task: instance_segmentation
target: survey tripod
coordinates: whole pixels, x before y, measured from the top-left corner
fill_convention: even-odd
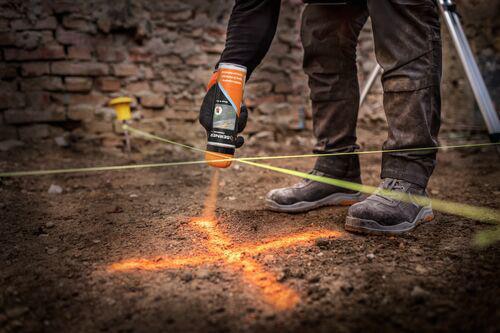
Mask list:
[[[500,122],[491,98],[470,48],[468,41],[461,25],[454,0],[437,0],[442,15],[447,26],[458,54],[466,73],[469,82],[480,110],[485,122],[491,142],[500,142]],[[383,71],[381,66],[378,64],[369,75],[360,97],[360,105],[362,105],[365,99],[376,79]]]

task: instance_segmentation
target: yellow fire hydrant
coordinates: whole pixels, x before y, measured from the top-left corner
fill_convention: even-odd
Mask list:
[[[119,97],[112,99],[109,103],[109,105],[114,108],[116,114],[117,120],[122,121],[123,124],[126,125],[131,118],[131,111],[130,106],[132,102],[132,99],[128,97]],[[126,145],[126,149],[129,154],[131,151],[130,139],[128,131],[124,125],[124,134]]]

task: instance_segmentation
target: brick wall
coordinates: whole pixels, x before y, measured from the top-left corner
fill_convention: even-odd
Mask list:
[[[163,1],[0,1],[0,73],[0,139],[11,138],[34,139],[57,135],[65,131],[72,131],[84,136],[103,139],[110,138],[116,129],[113,125],[113,111],[106,104],[112,97],[127,95],[134,98],[134,116],[141,119],[145,126],[151,128],[189,126],[195,121],[206,83],[224,45],[226,24],[232,1],[211,0]],[[270,122],[269,103],[284,103],[305,104],[305,81],[301,72],[301,51],[297,31],[301,7],[297,1],[286,1],[275,42],[264,64],[247,88],[247,102],[257,115],[250,132],[265,128]]]
[[[0,139],[15,138],[26,140],[55,136],[70,131],[81,136],[112,144],[118,142],[114,135],[118,130],[113,121],[113,110],[106,105],[111,98],[126,95],[134,98],[134,117],[140,120],[142,127],[151,130],[160,129],[196,135],[203,132],[192,130],[207,81],[224,45],[226,21],[233,1],[213,0],[158,1],[134,0],[107,1],[99,0],[78,1],[34,0],[28,1],[0,0]],[[276,37],[269,53],[247,86],[246,101],[251,108],[252,116],[247,132],[250,136],[259,131],[284,132],[296,128],[300,105],[304,105],[309,116],[307,80],[301,69],[302,52],[298,33],[302,6],[300,0],[283,0],[283,8]],[[468,34],[473,27],[475,34],[473,46],[482,48],[481,54],[494,64],[498,64],[498,39],[493,33],[498,26],[493,19],[479,21],[488,11],[484,6],[477,6],[483,14],[473,16],[472,21],[481,23],[467,26]],[[459,114],[468,114],[472,99],[462,78],[453,53],[447,52],[445,59],[451,74],[446,78],[445,87],[452,85],[463,101],[459,104],[448,100],[445,105]],[[363,124],[383,124],[384,120],[380,97],[380,86],[376,86],[359,118]],[[375,64],[369,25],[360,38],[359,66],[361,81]],[[477,11],[475,6],[466,15]]]

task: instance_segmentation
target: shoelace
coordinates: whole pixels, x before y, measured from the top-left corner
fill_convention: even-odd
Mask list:
[[[380,194],[381,190],[400,190],[404,192],[406,191],[406,189],[404,185],[397,179],[385,179],[374,194],[375,195],[386,200],[391,201],[395,201],[395,199],[391,198],[391,197]]]

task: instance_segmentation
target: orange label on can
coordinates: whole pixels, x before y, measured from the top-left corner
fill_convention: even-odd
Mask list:
[[[218,76],[217,81],[219,85],[224,91],[227,96],[231,101],[236,110],[238,117],[240,112],[243,96],[244,87],[246,76],[246,71],[244,68],[240,68],[236,66],[230,65],[221,64],[218,71]]]

